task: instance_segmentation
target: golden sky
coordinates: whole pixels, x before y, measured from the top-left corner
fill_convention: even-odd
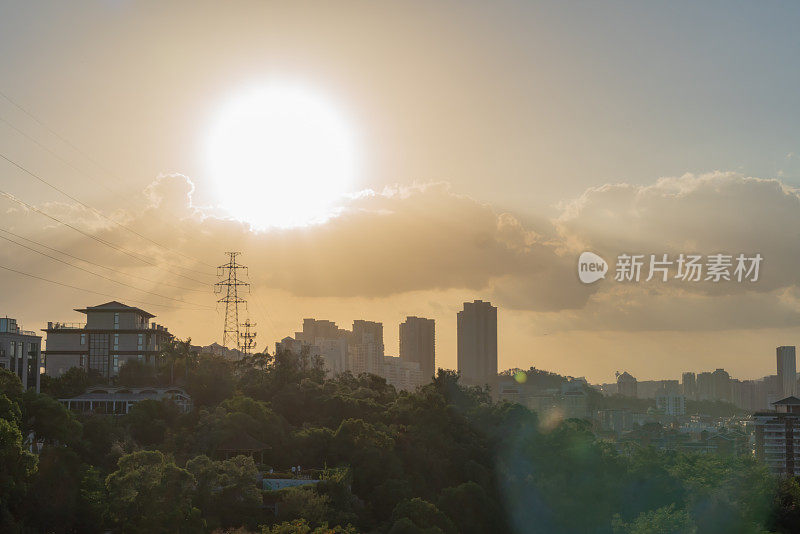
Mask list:
[[[24,241],[28,246],[134,286],[143,292],[55,261],[7,241],[0,242],[0,265],[105,295],[90,294],[7,271],[0,273],[1,313],[18,318],[26,329],[42,328],[49,321],[80,321],[73,309],[117,298],[150,310],[177,335],[205,344],[221,338],[222,322],[209,286],[226,250],[240,250],[254,288],[248,309],[262,348],[299,329],[304,317],[328,318],[347,328],[355,318],[383,321],[388,354],[397,354],[397,325],[409,314],[437,319],[437,365],[455,367],[455,315],[464,300],[485,299],[499,307],[499,367],[537,367],[603,382],[625,368],[639,378],[678,378],[681,371],[725,368],[738,378],[755,378],[774,372],[774,347],[800,342],[798,148],[798,70],[797,10],[791,7],[714,9],[713,5],[669,7],[553,2],[354,2],[338,3],[192,2],[101,2],[4,3],[0,10],[0,93],[0,153],[70,195],[65,196],[7,161],[0,160],[1,189],[93,236],[145,257],[157,267],[114,250],[9,199],[0,197],[0,229],[116,270],[105,270]],[[761,253],[764,259],[757,284],[616,283],[610,278],[589,286],[579,283],[575,264],[581,251],[594,250],[611,263],[619,253]],[[251,136],[220,127],[239,104]],[[295,164],[307,174],[277,177]],[[207,307],[192,310],[172,298]],[[285,157],[286,167],[265,166]]]

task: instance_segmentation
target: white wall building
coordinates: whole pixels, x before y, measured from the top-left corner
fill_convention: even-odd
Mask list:
[[[405,361],[399,357],[389,356],[384,356],[384,376],[389,384],[393,385],[397,390],[412,391],[424,383],[423,376],[419,363]]]
[[[669,416],[681,416],[686,414],[685,406],[685,396],[681,394],[667,393],[662,392],[656,395],[656,405],[658,410]]]

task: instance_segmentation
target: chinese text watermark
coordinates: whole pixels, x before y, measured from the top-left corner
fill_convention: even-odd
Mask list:
[[[740,254],[736,255],[719,253],[710,255],[682,254],[671,256],[667,254],[619,254],[616,260],[614,280],[618,282],[661,281],[679,280],[683,282],[757,282],[759,278],[759,270],[763,259],[760,253],[752,255]],[[585,252],[580,255],[578,263],[578,275],[582,283],[590,284],[604,277],[608,269],[608,264],[599,256],[591,252]]]

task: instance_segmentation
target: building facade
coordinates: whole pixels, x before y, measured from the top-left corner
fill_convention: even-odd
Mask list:
[[[412,391],[426,382],[418,362],[414,362],[404,361],[401,357],[387,356],[384,356],[384,363],[383,370],[387,383],[393,385],[397,390]]]
[[[116,376],[124,362],[134,359],[146,363],[155,365],[159,353],[173,337],[164,326],[148,322],[155,316],[139,308],[128,306],[115,300],[101,305],[74,310],[86,315],[86,324],[50,322],[44,331],[47,335],[45,356],[46,372],[49,376],[59,376],[72,367],[79,367],[109,379]]]
[[[697,400],[697,391],[696,376],[694,372],[684,372],[681,379],[682,385],[682,391],[684,395],[688,398],[693,400]]]
[[[617,376],[617,391],[619,395],[630,397],[637,397],[638,393],[637,379],[626,371]]]
[[[400,357],[403,361],[417,363],[425,381],[430,381],[436,375],[435,358],[435,321],[431,319],[409,316],[405,321],[399,325],[399,345]]]
[[[41,350],[41,345],[42,338],[34,332],[21,329],[14,318],[0,318],[0,368],[8,369],[15,373],[22,383],[24,390],[32,389],[39,393],[40,389],[40,381],[44,366],[44,361]]]
[[[368,373],[383,376],[384,356],[383,329],[382,323],[362,320],[354,320],[348,348],[349,369],[354,374]]]
[[[773,474],[781,476],[795,476],[800,475],[800,399],[791,396],[772,403],[774,410],[770,411],[756,412],[753,416],[755,424],[755,447],[756,457],[767,465]]]
[[[463,382],[468,385],[494,385],[497,379],[498,362],[497,351],[497,309],[488,302],[478,300],[464,303],[463,308],[457,315],[457,365]]]
[[[682,394],[678,394],[665,391],[660,393],[656,397],[656,406],[659,411],[668,416],[682,416],[686,414],[685,403],[686,397]]]
[[[777,372],[778,378],[781,388],[781,393],[782,397],[797,396],[796,355],[796,351],[794,346],[780,346],[776,348]]]
[[[62,404],[72,411],[80,413],[97,413],[109,415],[126,415],[135,404],[144,400],[154,400],[158,401],[169,400],[176,404],[181,412],[188,413],[192,411],[192,399],[182,388],[168,387],[145,387],[135,388],[121,387],[117,388],[99,387],[94,387],[75,397],[59,399]]]

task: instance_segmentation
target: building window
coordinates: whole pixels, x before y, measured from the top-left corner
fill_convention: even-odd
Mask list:
[[[140,333],[138,335],[138,349],[139,351],[143,350],[144,338],[144,334]]]
[[[80,357],[80,367],[84,369],[86,369],[87,355],[85,354],[81,354]]]
[[[118,351],[119,349],[119,334],[114,333],[113,351]]]
[[[24,360],[23,352],[24,350],[24,342],[17,342],[17,372],[21,378],[23,372]]]
[[[119,313],[114,313],[114,329],[119,329]]]
[[[137,358],[139,362],[142,362],[144,359],[142,354],[139,354]]]
[[[86,343],[86,334],[82,333],[81,335],[80,333],[80,343],[83,347]]]
[[[113,371],[115,374],[118,373],[119,369],[119,356],[115,353],[112,358],[113,358]]]
[[[107,334],[90,334],[89,341],[89,368],[98,371],[103,376],[108,376],[109,354],[109,338]]]

